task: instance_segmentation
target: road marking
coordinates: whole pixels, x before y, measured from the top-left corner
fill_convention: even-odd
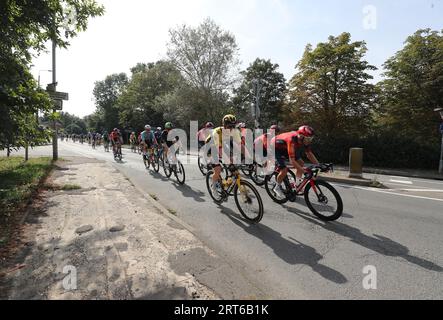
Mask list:
[[[406,184],[411,185],[413,184],[413,182],[405,180],[395,180],[391,179],[390,182],[398,183],[402,184]]]
[[[361,190],[366,191],[370,191],[379,193],[390,194],[390,195],[406,197],[413,198],[428,200],[432,200],[440,202],[443,202],[443,199],[434,198],[426,197],[411,195],[403,194],[392,192],[384,191],[374,188],[368,188],[362,187],[345,185],[337,184],[336,185],[347,188],[352,188]]]
[[[434,192],[443,193],[443,190],[439,189],[393,189],[393,191],[397,191],[412,192]]]

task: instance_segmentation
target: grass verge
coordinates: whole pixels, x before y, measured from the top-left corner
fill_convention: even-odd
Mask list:
[[[51,171],[53,167],[52,158],[33,158],[24,163],[24,158],[20,157],[0,157],[0,250],[8,244],[17,224],[19,224],[24,213],[24,210],[32,197],[33,193],[38,190],[40,184],[44,181]]]

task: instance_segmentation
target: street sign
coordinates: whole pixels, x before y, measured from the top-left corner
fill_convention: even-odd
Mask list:
[[[56,100],[69,100],[69,96],[68,93],[63,92],[59,92],[55,91],[55,92],[48,91],[49,96],[53,99]]]
[[[54,107],[54,110],[62,110],[63,108],[63,100],[57,99],[52,99]]]

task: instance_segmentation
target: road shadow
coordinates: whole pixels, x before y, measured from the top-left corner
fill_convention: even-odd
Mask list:
[[[307,208],[309,211],[309,209],[304,199],[298,197],[294,204],[299,205],[300,205]],[[291,202],[288,202],[288,203],[281,206],[291,212],[296,212],[294,211],[301,212],[296,209],[296,208],[288,206],[288,204],[291,204]],[[343,218],[352,219],[354,218],[354,216],[350,214],[345,212],[346,213],[343,213],[341,217]],[[290,209],[295,209],[293,210],[288,210]],[[308,213],[305,214],[308,215]],[[323,207],[322,208],[323,210]]]
[[[265,244],[271,248],[278,257],[287,263],[293,265],[305,265],[310,267],[315,272],[324,278],[332,282],[339,284],[343,284],[347,282],[346,277],[338,271],[320,263],[323,258],[324,257],[313,248],[296,240],[291,241],[286,239],[278,232],[262,224],[251,224],[240,218],[238,216],[235,212],[228,208],[220,206],[222,212],[236,225],[240,227],[246,232],[259,239]]]
[[[399,257],[404,259],[411,263],[423,268],[431,271],[442,272],[443,268],[435,263],[409,254],[409,249],[405,246],[391,239],[381,235],[377,235],[369,236],[363,233],[358,229],[342,223],[338,221],[330,222],[324,222],[310,216],[306,213],[300,211],[294,208],[286,207],[289,211],[294,213],[308,222],[313,223],[331,232],[338,234],[351,240],[352,242],[385,256],[394,257]]]
[[[202,192],[198,190],[196,190],[191,187],[187,185],[180,185],[177,181],[173,181],[172,185],[176,188],[177,191],[181,192],[183,196],[187,198],[191,198],[195,201],[201,203],[206,201],[205,197],[205,193]]]

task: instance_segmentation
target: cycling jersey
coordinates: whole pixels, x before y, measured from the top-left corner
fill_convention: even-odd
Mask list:
[[[120,133],[116,132],[112,132],[110,135],[111,141],[114,142],[121,142],[120,138],[121,139]]]
[[[212,133],[212,129],[204,128],[197,132],[197,138],[199,142],[205,142],[208,136]]]
[[[224,129],[224,127],[219,127],[215,129],[214,129],[211,135],[208,136],[205,142],[208,143],[212,141],[213,141],[216,146],[220,148],[222,148],[223,141],[227,141],[234,142],[238,144],[242,144],[242,139],[239,130],[235,129],[229,130],[231,129]]]
[[[155,136],[154,136],[153,132],[149,132],[143,131],[141,134],[141,140],[145,142],[153,142],[155,140]]]
[[[301,142],[298,141],[298,134],[297,130],[292,132],[284,133],[279,135],[275,137],[271,140],[271,147],[275,147],[276,157],[279,155],[283,155],[296,160],[300,160],[302,155],[302,151],[311,152],[311,146],[306,146]]]
[[[169,130],[168,132],[168,130],[164,130],[161,135],[161,142],[166,144],[168,147],[169,149],[173,144],[174,146],[175,141],[168,141]],[[178,137],[175,138],[178,140]]]

